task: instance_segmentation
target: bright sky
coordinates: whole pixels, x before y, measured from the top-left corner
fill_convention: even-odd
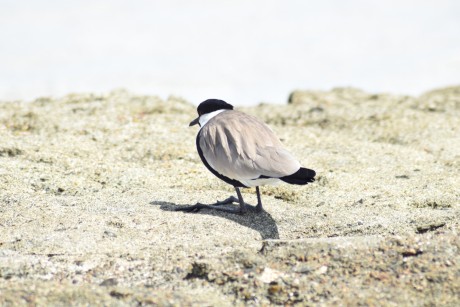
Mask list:
[[[252,104],[263,102],[285,102],[290,92],[295,89],[327,89],[340,86],[353,86],[372,92],[389,92],[417,95],[432,88],[460,84],[460,0],[391,0],[387,1],[367,0],[327,0],[323,1],[287,0],[231,0],[160,1],[140,0],[80,0],[76,1],[40,0],[0,0],[0,99],[31,99],[41,96],[60,96],[72,92],[105,92],[122,87],[139,94],[159,95],[164,99],[173,93],[197,104],[207,98],[220,98],[237,105]]]

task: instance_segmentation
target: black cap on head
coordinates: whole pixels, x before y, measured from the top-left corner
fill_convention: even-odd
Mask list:
[[[209,99],[204,101],[197,107],[197,111],[199,115],[199,116],[216,111],[221,110],[233,110],[233,106],[222,100],[216,99]]]

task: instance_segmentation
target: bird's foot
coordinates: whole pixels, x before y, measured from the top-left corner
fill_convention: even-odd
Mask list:
[[[218,206],[227,205],[235,203],[239,204],[239,202],[238,198],[234,196],[231,196],[226,199],[221,201],[217,201],[216,203],[208,205],[211,206]],[[249,211],[255,212],[259,212],[262,211],[262,205],[263,204],[259,203],[255,206],[253,206],[245,202],[244,203],[244,208],[242,212]]]
[[[208,205],[204,204],[198,203],[194,205],[186,206],[182,206],[175,209],[175,211],[182,211],[188,213],[194,213],[198,212],[203,209],[215,210],[230,213],[239,214],[243,214],[246,212],[259,212],[263,210],[257,206],[253,206],[245,203],[243,208],[239,205],[234,205],[225,207],[225,205],[229,203],[216,202],[218,203]]]
[[[245,210],[248,211],[255,212],[257,213],[263,211],[262,206],[259,205],[255,206],[247,204],[245,204]]]
[[[238,198],[234,197],[235,196],[231,196],[226,199],[221,201],[217,201],[216,203],[212,204],[212,206],[217,206],[230,204],[235,203],[239,203],[239,202]]]
[[[253,212],[261,212],[262,210],[262,205],[260,204],[256,205],[258,206],[253,206],[243,201],[243,205],[241,205],[237,197],[231,196],[226,199],[221,201],[217,201],[216,203],[208,205],[206,208],[214,209],[229,212],[242,214],[248,211]],[[236,203],[239,205],[235,206],[231,206],[234,208],[227,208],[229,207],[219,209],[218,206],[229,205],[234,203]]]
[[[259,199],[258,206],[253,206],[248,204],[243,201],[242,196],[240,201],[237,197],[231,196],[226,199],[221,201],[217,201],[216,203],[207,205],[205,204],[197,203],[194,205],[186,206],[182,206],[175,209],[175,211],[181,211],[189,213],[194,213],[198,212],[203,209],[208,209],[220,211],[229,213],[242,214],[249,211],[252,212],[262,212],[262,206]],[[237,205],[232,205],[233,203],[237,203]],[[239,191],[237,189],[237,194]]]

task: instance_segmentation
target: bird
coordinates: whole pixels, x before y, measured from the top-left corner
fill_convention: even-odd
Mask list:
[[[315,181],[316,171],[302,167],[297,159],[286,149],[270,127],[255,117],[236,110],[231,104],[219,99],[207,99],[199,104],[197,108],[198,117],[189,123],[190,127],[198,124],[200,128],[197,134],[196,141],[197,150],[202,162],[211,173],[228,184],[232,185],[235,189],[237,197],[231,196],[224,200],[211,204],[198,203],[179,207],[176,211],[197,212],[203,209],[212,209],[232,213],[243,214],[249,211],[259,212],[263,210],[259,186],[284,182],[297,185],[304,185]],[[256,187],[257,205],[253,206],[244,202],[240,188]]]

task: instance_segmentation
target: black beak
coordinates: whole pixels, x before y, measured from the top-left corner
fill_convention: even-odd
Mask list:
[[[197,118],[190,122],[189,127],[192,126],[197,125],[195,124],[199,124],[199,117],[197,117]]]

